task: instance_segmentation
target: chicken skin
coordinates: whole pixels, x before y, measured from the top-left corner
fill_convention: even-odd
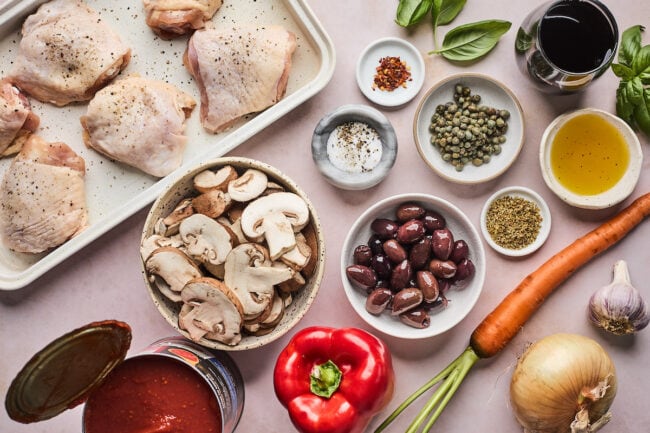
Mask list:
[[[90,100],[95,92],[113,79],[129,63],[131,51],[97,13],[80,0],[53,0],[42,5],[37,12],[26,19],[22,28],[22,36],[17,57],[9,77],[10,81],[23,91],[42,102],[48,102],[58,106],[63,106],[73,102]]]
[[[292,55],[296,47],[296,35],[280,26],[255,26],[249,25],[222,29],[206,28],[195,32],[190,39],[184,57],[184,64],[197,83],[201,96],[201,123],[206,130],[213,133],[221,132],[229,128],[239,119],[247,114],[259,112],[278,102],[285,94],[292,61]]]
[[[84,179],[85,171],[85,161],[63,142],[49,143],[37,135],[30,135],[6,172],[0,186],[0,234],[5,245],[12,250],[25,253],[42,253],[60,245],[87,227],[87,216]]]
[[[14,86],[8,80],[0,80],[0,156],[7,156],[18,152],[29,135],[36,130],[40,122],[39,116],[32,112],[30,104],[26,97]]]
[[[206,21],[210,20],[222,5],[222,0],[143,0],[146,17],[146,23],[155,33],[163,39],[170,39],[204,27]]]
[[[184,134],[185,122],[196,104],[193,98],[172,85],[162,81],[143,78],[134,75],[116,81],[98,92],[88,105],[87,114],[80,119],[84,130],[84,141],[87,146],[113,159],[134,167],[156,177],[165,176],[181,165],[187,140]]]

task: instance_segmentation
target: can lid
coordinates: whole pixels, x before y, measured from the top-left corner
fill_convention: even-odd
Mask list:
[[[85,401],[89,394],[101,383],[114,367],[123,361],[131,344],[131,329],[127,323],[110,320],[91,323],[68,333],[56,339],[32,357],[12,382],[7,393],[5,403],[7,412],[13,420],[24,423],[29,423],[49,419]]]

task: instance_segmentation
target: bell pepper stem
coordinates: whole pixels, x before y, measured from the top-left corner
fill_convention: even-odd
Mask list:
[[[329,360],[322,364],[313,366],[310,376],[310,389],[313,394],[326,398],[330,398],[339,387],[341,382],[342,372],[335,363]]]
[[[435,390],[425,406],[418,414],[405,433],[416,433],[428,417],[428,421],[424,427],[423,432],[428,432],[431,428],[455,393],[473,366],[479,358],[470,346],[465,351],[438,374],[408,397],[394,412],[389,415],[375,431],[374,433],[380,433],[411,404],[423,394],[440,382],[440,386]]]

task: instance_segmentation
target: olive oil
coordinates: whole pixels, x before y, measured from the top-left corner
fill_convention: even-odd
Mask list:
[[[597,195],[610,189],[622,178],[628,168],[630,157],[629,151],[622,133],[604,118],[596,114],[584,114],[575,117],[566,122],[558,131],[553,140],[550,155],[551,168],[554,176],[558,182],[571,192],[582,195]]]

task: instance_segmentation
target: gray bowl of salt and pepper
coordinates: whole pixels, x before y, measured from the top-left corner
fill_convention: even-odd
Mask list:
[[[395,162],[398,147],[396,134],[389,120],[379,111],[371,107],[363,105],[350,104],[341,106],[321,119],[315,128],[312,139],[312,154],[314,162],[327,181],[338,188],[349,190],[362,190],[375,186],[385,178]]]

